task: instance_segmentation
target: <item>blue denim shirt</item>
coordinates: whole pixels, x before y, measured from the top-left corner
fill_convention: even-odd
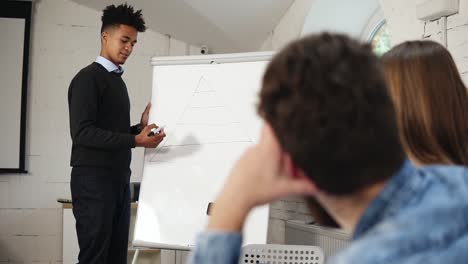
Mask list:
[[[416,169],[407,161],[402,167],[386,184],[383,189],[364,212],[358,223],[352,236],[353,241],[348,247],[329,259],[326,263],[358,263],[362,264],[373,263],[438,263],[468,263],[468,171],[466,167],[446,166],[428,166]],[[237,264],[239,257],[242,240],[241,234],[235,233],[211,232],[205,232],[198,235],[195,249],[190,258],[189,263],[194,264]]]

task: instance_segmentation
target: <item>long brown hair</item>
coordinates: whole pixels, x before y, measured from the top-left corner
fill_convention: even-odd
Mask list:
[[[468,93],[450,53],[441,45],[432,41],[407,41],[395,47],[385,54],[382,58],[389,89],[394,102],[401,140],[408,156],[423,164],[431,164],[436,163],[449,164],[468,165]]]

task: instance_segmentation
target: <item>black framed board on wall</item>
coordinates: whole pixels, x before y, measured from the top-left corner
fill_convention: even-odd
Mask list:
[[[0,34],[2,37],[0,44],[0,55],[2,59],[0,62],[0,125],[1,129],[0,142],[0,173],[26,173],[25,162],[26,128],[26,122],[29,58],[31,17],[32,3],[28,1],[10,1],[0,1]]]

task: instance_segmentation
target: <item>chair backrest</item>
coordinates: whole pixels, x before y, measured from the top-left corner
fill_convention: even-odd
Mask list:
[[[322,249],[316,246],[296,245],[265,244],[264,244],[250,244],[243,247],[239,262],[239,264],[324,264],[324,254]]]

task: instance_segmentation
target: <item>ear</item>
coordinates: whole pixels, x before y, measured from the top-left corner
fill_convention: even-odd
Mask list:
[[[292,177],[293,178],[297,178],[301,177],[304,173],[295,165],[291,157],[288,153],[283,152],[282,155],[282,161],[284,165],[285,170],[288,176]]]
[[[294,179],[303,181],[308,185],[314,190],[314,193],[318,191],[318,189],[313,181],[307,175],[303,170],[296,165],[289,154],[285,152],[282,153],[281,161],[283,164],[286,175]]]
[[[107,31],[103,31],[101,34],[101,42],[107,42],[109,35],[109,33]]]

